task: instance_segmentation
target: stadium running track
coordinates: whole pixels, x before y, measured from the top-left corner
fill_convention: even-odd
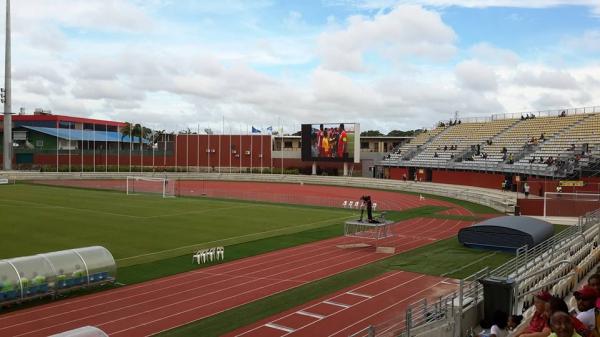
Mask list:
[[[331,207],[341,207],[343,201],[351,200],[358,201],[362,195],[368,194],[377,205],[379,209],[399,211],[424,206],[440,206],[450,208],[442,214],[470,216],[474,215],[471,211],[446,201],[427,198],[422,199],[417,195],[407,194],[381,190],[372,190],[364,188],[284,183],[240,182],[209,181],[199,180],[179,180],[177,184],[177,194],[184,196],[204,196],[216,198],[259,201],[282,203],[311,205]],[[126,191],[126,183],[125,179],[112,180],[75,180],[46,180],[34,181],[40,184]],[[144,181],[139,183],[142,189],[150,187],[143,185]]]
[[[338,237],[256,256],[142,283],[75,298],[55,302],[5,314],[0,316],[0,336],[44,336],[88,325],[96,326],[112,336],[145,336],[168,330],[277,293],[385,258],[390,255],[378,253],[372,248],[361,248],[343,249],[336,246],[356,242],[352,238]],[[415,218],[392,225],[394,236],[380,241],[381,246],[395,247],[395,253],[406,251],[456,235],[458,230],[471,224],[467,221],[429,218]],[[416,280],[409,281],[405,286],[409,294],[428,293],[433,285],[442,281],[433,277],[418,275]],[[362,295],[374,296],[361,305],[377,310],[376,300],[387,291],[396,291],[402,288],[390,288],[389,282],[375,280],[370,293]],[[412,202],[423,205],[426,201],[419,201],[419,197],[389,192],[369,191],[372,196],[380,197],[378,193],[391,193],[385,197],[413,198]],[[415,274],[396,272],[388,277],[396,282]],[[344,318],[327,323],[339,330],[348,325]],[[340,188],[319,186],[309,186],[314,190],[335,188],[337,197],[341,197]],[[341,188],[345,193],[365,193],[364,189]],[[344,310],[354,322],[359,320],[352,310]],[[242,183],[225,183],[232,188],[240,188]],[[437,200],[428,200],[426,204],[439,204]],[[439,201],[442,205],[452,207],[450,203]],[[304,189],[308,186],[294,186]],[[459,207],[457,213],[463,213]],[[389,199],[393,204],[395,199]]]
[[[409,304],[425,299],[430,303],[457,289],[457,284],[455,280],[441,278],[401,271],[390,272],[311,302],[250,325],[225,335],[227,337],[269,337],[292,336],[296,337],[327,336],[334,336],[345,337],[363,332],[370,325],[377,325],[379,331],[389,331],[391,336],[395,336],[404,325],[402,319]]]

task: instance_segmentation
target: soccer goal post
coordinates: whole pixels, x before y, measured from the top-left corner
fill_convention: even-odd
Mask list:
[[[132,176],[127,176],[126,189],[127,195],[146,194],[159,194],[164,198],[176,196],[176,181],[172,179],[152,177]]]
[[[544,217],[550,216],[567,217],[578,217],[584,215],[588,212],[593,211],[600,208],[600,194],[596,193],[587,193],[583,192],[575,193],[551,192],[544,192]]]

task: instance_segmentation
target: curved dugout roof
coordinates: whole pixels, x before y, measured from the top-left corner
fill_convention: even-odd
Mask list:
[[[508,250],[513,251],[525,245],[530,248],[544,241],[552,236],[554,232],[554,226],[546,221],[524,216],[503,216],[489,219],[466,228],[461,229],[458,234],[458,239],[460,243],[466,246],[498,250]]]

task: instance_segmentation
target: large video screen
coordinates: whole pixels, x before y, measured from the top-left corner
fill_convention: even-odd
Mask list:
[[[359,125],[355,123],[328,123],[324,124],[302,124],[302,161],[323,161],[346,162],[359,162],[359,156],[357,144],[359,144]]]

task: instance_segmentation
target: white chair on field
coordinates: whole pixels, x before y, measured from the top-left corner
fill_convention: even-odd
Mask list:
[[[211,262],[212,261],[213,261],[215,257],[215,249],[214,247],[209,249],[208,248],[207,255],[207,261],[208,259],[209,257]]]
[[[207,250],[205,249],[204,249],[197,251],[193,256],[193,262],[197,262],[198,264],[206,262],[207,258]]]
[[[359,201],[355,201],[354,206],[354,208],[358,209],[360,206]]]
[[[216,247],[215,257],[218,261],[219,257],[222,260],[224,260],[224,247],[220,246],[222,247]]]
[[[377,203],[373,203],[372,206],[372,210],[376,210],[377,208]]]
[[[345,199],[342,204],[342,207],[345,208],[347,207],[347,202]]]

